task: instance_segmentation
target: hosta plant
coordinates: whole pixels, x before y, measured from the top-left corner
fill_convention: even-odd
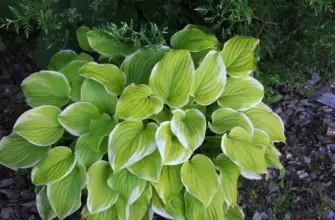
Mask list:
[[[154,214],[170,219],[195,220],[244,219],[243,211],[237,204],[239,178],[260,179],[267,175],[267,167],[283,169],[278,157],[281,153],[274,147],[274,142],[285,142],[284,127],[280,118],[263,103],[263,87],[252,75],[257,59],[254,50],[259,41],[252,37],[234,37],[222,45],[216,38],[201,27],[189,25],[172,36],[169,47],[150,47],[135,51],[130,45],[114,41],[108,33],[83,27],[78,30],[78,39],[81,47],[97,59],[85,53],[77,54],[70,50],[61,51],[52,57],[48,70],[33,73],[21,83],[28,104],[33,108],[20,115],[14,126],[13,133],[0,141],[0,162],[11,169],[32,168],[31,179],[36,186],[36,198],[38,211],[43,219],[64,218],[72,214],[82,207],[82,217],[91,220],[133,220],[152,219]]]

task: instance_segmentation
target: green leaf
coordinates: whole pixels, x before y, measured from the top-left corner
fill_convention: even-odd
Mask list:
[[[156,63],[160,61],[164,55],[165,51],[162,49],[153,49],[147,48],[149,49],[141,49],[130,55],[126,57],[124,61],[121,66],[121,70],[126,74],[128,84],[132,83],[141,84],[148,84],[150,75],[151,72]]]
[[[230,131],[229,135],[224,134],[222,138],[221,146],[224,153],[226,155],[236,164],[242,168],[246,171],[250,171],[254,173],[267,173],[267,171],[264,156],[265,153],[264,148],[259,147],[253,144],[250,135],[247,131],[240,127],[235,127]]]
[[[89,125],[92,119],[99,117],[99,112],[97,108],[92,104],[88,102],[78,102],[70,105],[62,111],[62,113],[58,116],[58,120],[61,125],[71,134],[75,136],[79,136],[89,131]]]
[[[79,101],[81,97],[80,98],[81,88],[82,84],[85,79],[85,78],[79,75],[79,69],[83,66],[89,62],[90,61],[80,60],[76,60],[71,62],[63,68],[58,71],[62,73],[66,76],[66,77],[68,80],[71,87],[71,89],[70,98],[74,101]]]
[[[119,196],[118,200],[116,201],[115,206],[117,213],[117,219],[115,220],[127,220],[127,219],[129,216],[129,204],[128,206],[127,201],[123,196]]]
[[[153,220],[154,214],[154,212],[151,206],[150,207],[149,206],[145,215],[142,219],[143,220]]]
[[[266,132],[269,136],[271,140],[271,141],[278,142],[286,142],[286,140],[284,132],[284,125],[280,117],[270,109],[267,107],[263,107],[257,106],[254,108],[250,109],[244,113],[250,118],[250,119],[253,124],[254,128],[262,130]]]
[[[129,208],[128,213],[129,211],[128,218],[125,220],[130,219],[135,219],[133,220],[139,219],[139,220],[143,218],[145,215],[148,209],[152,195],[152,188],[150,182],[148,182],[147,181],[146,186],[141,196],[133,203],[129,206]]]
[[[69,82],[66,77],[62,74],[58,72],[52,71],[42,71],[40,72],[34,73],[24,79],[21,85],[23,91],[26,98],[26,102],[33,107],[38,107],[44,105],[53,105],[59,107],[61,107],[67,103],[69,99],[69,96],[71,92],[71,88]]]
[[[142,159],[129,167],[128,166],[128,170],[140,178],[150,181],[157,181],[159,177],[160,173],[162,169],[162,166],[161,161],[162,163],[161,157],[158,150],[155,150],[154,152],[147,156]]]
[[[186,26],[183,30],[176,32],[171,38],[170,44],[171,44],[174,49],[186,49],[193,52],[197,52],[210,48],[214,48],[218,46],[219,42],[215,36],[204,32],[201,30],[194,27]]]
[[[32,144],[25,139],[15,133],[13,133],[8,136],[2,138],[0,142],[0,164],[1,164],[12,169],[25,168],[29,168],[33,166],[45,157],[50,148],[51,147],[39,147]]]
[[[163,106],[163,108],[158,114],[154,114],[150,116],[150,119],[152,119],[157,122],[156,123],[160,124],[166,121],[170,121],[172,117],[172,113],[171,113],[170,109],[165,106]]]
[[[130,172],[126,169],[124,169],[112,174],[108,179],[108,185],[114,190],[124,197],[129,205],[135,202],[141,195],[145,188],[146,184],[147,181],[139,178],[135,175]]]
[[[214,133],[218,134],[222,134],[228,131],[229,131],[235,127],[240,127],[244,129],[252,136],[254,129],[252,124],[249,118],[243,113],[241,113],[229,108],[220,108],[212,113],[212,123],[208,123],[209,127]]]
[[[42,186],[38,193],[38,188],[36,188],[36,205],[38,212],[40,216],[43,220],[51,220],[55,218],[56,216],[56,215],[52,209],[52,208],[48,199],[47,194],[47,190],[45,186]]]
[[[160,97],[164,103],[167,103],[170,107],[179,108],[185,105],[188,101],[191,88],[192,81],[194,68],[192,59],[189,52],[185,50],[178,50],[174,51],[170,51],[165,54],[163,58],[160,62],[156,64],[151,73],[149,81],[149,85],[151,88],[154,96]]]
[[[224,89],[226,82],[226,69],[219,52],[214,51],[210,51],[203,60],[200,65],[195,72],[195,74],[191,90],[191,94],[196,102],[201,105],[209,105],[216,101],[221,95]]]
[[[108,186],[107,181],[109,176],[113,174],[113,171],[110,166],[108,162],[104,161],[98,161],[89,168],[88,173],[88,177],[89,177],[87,186],[88,192],[87,205],[88,209],[91,214],[95,214],[106,210],[110,208],[114,205],[118,198],[119,194]]]
[[[176,165],[181,164],[188,160],[189,159],[193,152],[183,147],[183,146],[178,139],[172,132],[171,127],[171,122],[167,121],[162,123],[156,132],[156,143],[158,147],[159,152],[161,156],[163,165]]]
[[[116,116],[121,119],[128,120],[141,120],[145,119],[149,117],[153,114],[157,114],[162,110],[163,106],[161,99],[155,96],[152,96],[152,92],[149,86],[143,84],[139,85],[132,84],[127,86],[123,92],[117,104],[116,109]]]
[[[245,218],[244,212],[243,212],[242,208],[238,207],[240,206],[237,206],[233,207],[228,208],[230,209],[225,208],[224,211],[224,219],[227,220],[244,220]]]
[[[61,125],[58,121],[57,118],[61,111],[59,108],[52,106],[42,106],[27,111],[19,117],[14,125],[13,131],[26,139],[31,143],[38,146],[48,146],[55,143],[63,136],[64,130]]]
[[[255,47],[259,44],[259,40],[253,37],[246,37],[238,36],[233,38],[232,38],[225,43],[223,50],[221,53],[224,62],[227,70],[227,74],[233,77],[240,78],[248,77],[252,72],[257,61],[254,52]]]
[[[113,170],[117,171],[130,166],[135,163],[139,161],[146,156],[152,153],[156,148],[155,137],[155,133],[157,129],[157,124],[153,123],[150,123],[144,126],[142,121],[123,121],[117,125],[111,133],[109,137],[109,151],[108,149],[109,160]]]
[[[94,60],[94,58],[90,55],[85,53],[81,53],[77,55],[76,56],[72,61],[72,62],[75,61],[88,61],[93,62]]]
[[[57,71],[63,68],[75,58],[77,54],[74,51],[70,50],[62,50],[52,56],[48,65],[48,69],[52,70]]]
[[[212,200],[217,192],[219,184],[218,177],[216,173],[215,167],[211,160],[207,157],[203,155],[199,154],[194,156],[191,160],[184,163],[181,169],[181,179],[187,191],[188,192],[198,199],[207,207],[209,206]]]
[[[195,109],[189,109],[185,111],[179,109],[173,110],[173,117],[171,121],[171,129],[174,134],[185,148],[191,151],[193,151],[199,147],[202,143],[204,141],[206,129],[206,119],[204,115],[199,110]]]
[[[90,47],[87,36],[86,34],[90,31],[92,30],[90,28],[85,26],[81,26],[81,27],[77,29],[76,33],[78,42],[80,47],[84,50],[88,51],[92,51],[93,49]]]
[[[58,217],[59,219],[63,219],[78,210],[81,206],[81,192],[85,185],[88,179],[87,174],[84,167],[78,164],[66,177],[57,182],[47,185],[47,194],[52,208]]]
[[[179,193],[178,195],[170,197],[166,204],[161,200],[159,196],[155,190],[153,190],[152,199],[152,205],[154,212],[163,217],[169,219],[179,219],[183,220],[185,219],[184,215],[185,211],[185,207],[184,200],[182,193]]]
[[[125,75],[117,66],[110,64],[98,64],[94,62],[92,62],[87,64],[80,69],[80,73],[83,77],[94,80],[102,84],[105,88],[107,92],[113,95],[120,95],[126,83],[126,79]]]
[[[180,192],[182,190],[183,186],[181,179],[180,174],[181,165],[176,165],[174,166],[164,166],[162,170],[159,178],[157,182],[151,182],[151,183],[154,187],[155,188],[157,193],[162,200],[165,205],[168,201],[171,196],[177,196]]]
[[[224,198],[224,199],[228,205],[234,206],[237,204],[238,194],[238,189],[237,191],[238,183],[238,179],[240,175],[241,171],[240,167],[239,167],[230,160],[226,155],[222,154],[221,154],[216,158],[215,163],[218,168],[219,168],[220,172],[221,184],[220,186],[223,192]]]
[[[98,109],[100,113],[114,114],[115,112],[116,105],[117,101],[117,97],[116,96],[109,93],[108,93],[103,85],[93,80],[87,79],[86,78],[82,85],[81,90],[81,101],[88,102],[89,102],[95,105]]]
[[[247,110],[255,106],[260,103],[264,96],[264,89],[261,83],[255,79],[251,77],[247,77],[242,79],[229,77],[227,81],[227,84],[222,95],[218,100],[218,104],[222,107],[231,108],[237,110]]]
[[[134,50],[134,49],[131,45],[127,45],[122,43],[115,39],[112,35],[100,30],[93,30],[86,33],[90,47],[94,50],[101,54],[105,56],[113,56],[120,53],[122,55],[127,55],[131,54]]]
[[[93,151],[93,149],[89,147],[88,142],[90,137],[88,133],[84,133],[86,134],[81,135],[77,141],[75,147],[75,153],[79,163],[85,166],[85,167],[89,167],[94,163],[99,160],[101,160],[105,153],[99,150],[100,151]]]
[[[36,185],[50,184],[58,181],[62,179],[70,173],[74,168],[76,164],[77,160],[75,156],[72,152],[68,147],[57,147],[52,149],[48,152],[47,156],[32,169],[31,176],[32,182]]]
[[[117,207],[113,206],[112,207],[106,210],[92,215],[86,216],[87,218],[87,220],[117,220],[118,218],[116,208]]]

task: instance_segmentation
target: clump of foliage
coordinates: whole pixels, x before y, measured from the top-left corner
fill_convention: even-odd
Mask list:
[[[14,125],[13,133],[0,141],[0,163],[12,169],[33,167],[31,175],[32,182],[36,185],[36,195],[38,211],[43,219],[64,218],[81,208],[81,195],[87,191],[87,202],[81,214],[91,220],[130,219],[137,220],[153,218],[153,213],[172,219],[230,219],[237,220],[245,218],[242,210],[237,204],[239,176],[250,179],[260,179],[267,174],[267,166],[283,169],[278,157],[280,154],[273,142],[285,142],[284,127],[280,117],[263,103],[264,89],[260,82],[250,76],[258,59],[254,52],[259,40],[252,37],[235,37],[227,41],[223,48],[216,37],[203,31],[202,27],[190,25],[172,36],[169,46],[137,48],[129,42],[116,41],[111,25],[111,32],[83,27],[77,30],[79,44],[84,50],[97,53],[108,58],[95,61],[86,53],[77,54],[70,50],[64,50],[55,54],[49,62],[49,69],[31,74],[21,84],[27,102],[32,108],[21,115]],[[116,55],[123,61],[118,65],[111,64]]]

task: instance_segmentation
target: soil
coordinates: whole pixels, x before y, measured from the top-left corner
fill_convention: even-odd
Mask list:
[[[293,87],[287,86],[283,90],[284,98],[272,107],[284,120],[286,130],[287,144],[277,145],[282,153],[281,160],[286,169],[286,174],[283,179],[279,179],[279,170],[269,170],[269,180],[253,181],[241,179],[239,186],[240,197],[239,202],[244,209],[247,219],[259,220],[264,219],[306,219],[311,220],[320,219],[335,220],[335,142],[325,133],[334,126],[335,111],[328,106],[319,103],[312,99],[306,99],[301,97],[295,92]],[[21,81],[31,73],[38,71],[34,54],[34,49],[36,40],[34,36],[28,39],[3,32],[0,32],[1,39],[7,46],[6,52],[0,52],[0,138],[9,134],[16,120],[28,107],[25,103],[20,87]],[[17,220],[26,219],[30,220],[39,219],[35,204],[34,186],[31,184],[29,170],[12,171],[0,165],[0,219],[9,220]],[[329,90],[329,82],[323,82],[322,90]]]

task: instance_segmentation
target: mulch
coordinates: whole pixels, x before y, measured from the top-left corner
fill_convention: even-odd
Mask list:
[[[306,99],[296,93],[294,87],[287,86],[282,89],[283,99],[271,107],[283,118],[286,127],[287,144],[277,145],[282,153],[281,159],[286,169],[285,179],[279,179],[279,172],[275,170],[269,170],[270,177],[268,181],[253,181],[241,179],[239,186],[239,202],[245,210],[247,219],[259,220],[264,219],[306,219],[311,220],[320,219],[335,220],[335,142],[326,133],[334,127],[335,109],[311,99]],[[16,120],[28,107],[25,103],[20,87],[21,81],[31,73],[38,71],[34,56],[35,38],[14,37],[16,35],[0,32],[2,39],[7,46],[7,50],[0,53],[0,138],[9,134]],[[37,213],[35,203],[34,186],[31,184],[29,170],[20,170],[16,172],[0,166],[0,219],[13,220],[26,219],[31,220],[40,219]],[[329,82],[323,82],[322,92],[330,91]]]

